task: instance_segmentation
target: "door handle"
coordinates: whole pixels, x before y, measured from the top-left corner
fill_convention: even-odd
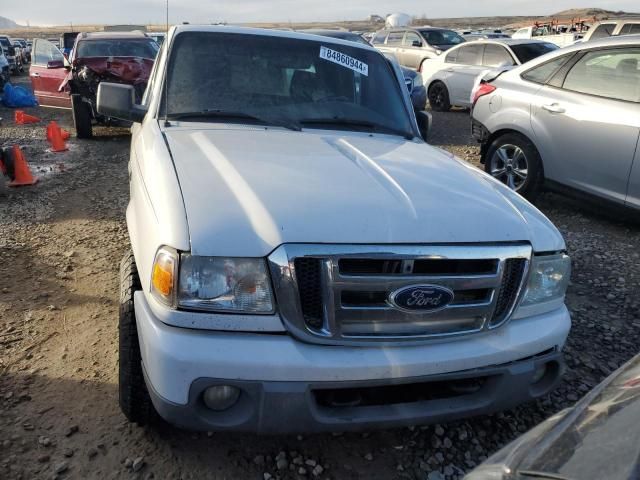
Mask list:
[[[543,109],[551,113],[556,113],[560,114],[561,113],[565,113],[566,110],[558,104],[556,103],[552,103],[554,104],[546,105],[542,105],[542,109]]]
[[[39,77],[40,75],[36,72],[32,73],[29,75],[32,77]]]

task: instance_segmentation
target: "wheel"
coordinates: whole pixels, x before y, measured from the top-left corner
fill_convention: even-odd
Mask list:
[[[540,193],[544,178],[542,162],[538,151],[532,142],[524,136],[516,133],[509,133],[496,138],[488,148],[485,160],[485,171],[529,200],[534,201]]]
[[[443,112],[448,112],[451,108],[450,99],[448,90],[445,84],[439,81],[437,81],[430,86],[428,93],[428,97],[431,107],[434,111]]]
[[[78,138],[92,138],[92,120],[91,111],[89,105],[82,100],[82,96],[78,94],[71,94],[72,110],[74,124]]]
[[[140,350],[134,306],[134,292],[141,290],[141,286],[133,253],[129,250],[122,259],[120,267],[120,295],[119,318],[119,401],[121,409],[129,421],[144,425],[150,423],[155,417],[155,411],[144,380]]]

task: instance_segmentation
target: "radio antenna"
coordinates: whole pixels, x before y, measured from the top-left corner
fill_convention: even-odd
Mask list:
[[[166,50],[165,59],[165,67],[164,90],[164,126],[166,127],[170,126],[168,119],[168,72],[169,50],[168,38],[169,30],[169,0],[166,0],[165,3],[166,8],[165,37]]]

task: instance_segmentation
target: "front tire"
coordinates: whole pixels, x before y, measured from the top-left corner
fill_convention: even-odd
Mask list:
[[[532,202],[536,200],[542,189],[544,178],[542,163],[539,153],[534,144],[526,137],[517,133],[507,133],[496,138],[489,147],[485,159],[485,171],[489,174]]]
[[[82,100],[82,96],[78,94],[71,94],[73,120],[76,131],[77,137],[83,139],[92,138],[93,134],[92,129],[92,118],[90,108],[88,104]]]
[[[428,96],[429,102],[431,107],[434,111],[443,112],[448,112],[451,108],[450,98],[448,90],[446,86],[443,82],[436,81],[429,87]]]
[[[141,290],[141,286],[136,264],[132,252],[128,251],[122,259],[120,267],[120,295],[119,318],[119,402],[122,411],[129,421],[144,425],[150,423],[156,414],[145,383],[134,307],[134,292]]]

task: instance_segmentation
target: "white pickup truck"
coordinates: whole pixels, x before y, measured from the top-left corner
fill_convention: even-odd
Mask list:
[[[552,31],[547,27],[541,27],[531,26],[522,28],[516,31],[512,36],[513,39],[534,39],[547,42],[552,43],[562,48],[568,46],[575,44],[578,41],[583,38],[584,34],[576,32],[556,33]]]
[[[130,200],[126,216],[132,248],[121,263],[120,352],[120,405],[127,418],[143,424],[156,414],[181,428],[279,433],[343,430],[437,422],[495,411],[548,394],[563,373],[562,349],[571,325],[564,298],[571,268],[562,236],[549,220],[523,198],[481,171],[424,142],[424,117],[417,121],[398,66],[369,46],[301,33],[229,27],[184,25],[172,28],[160,52],[141,105],[135,105],[132,86],[100,83],[97,109],[107,116],[133,121],[130,164]]]

